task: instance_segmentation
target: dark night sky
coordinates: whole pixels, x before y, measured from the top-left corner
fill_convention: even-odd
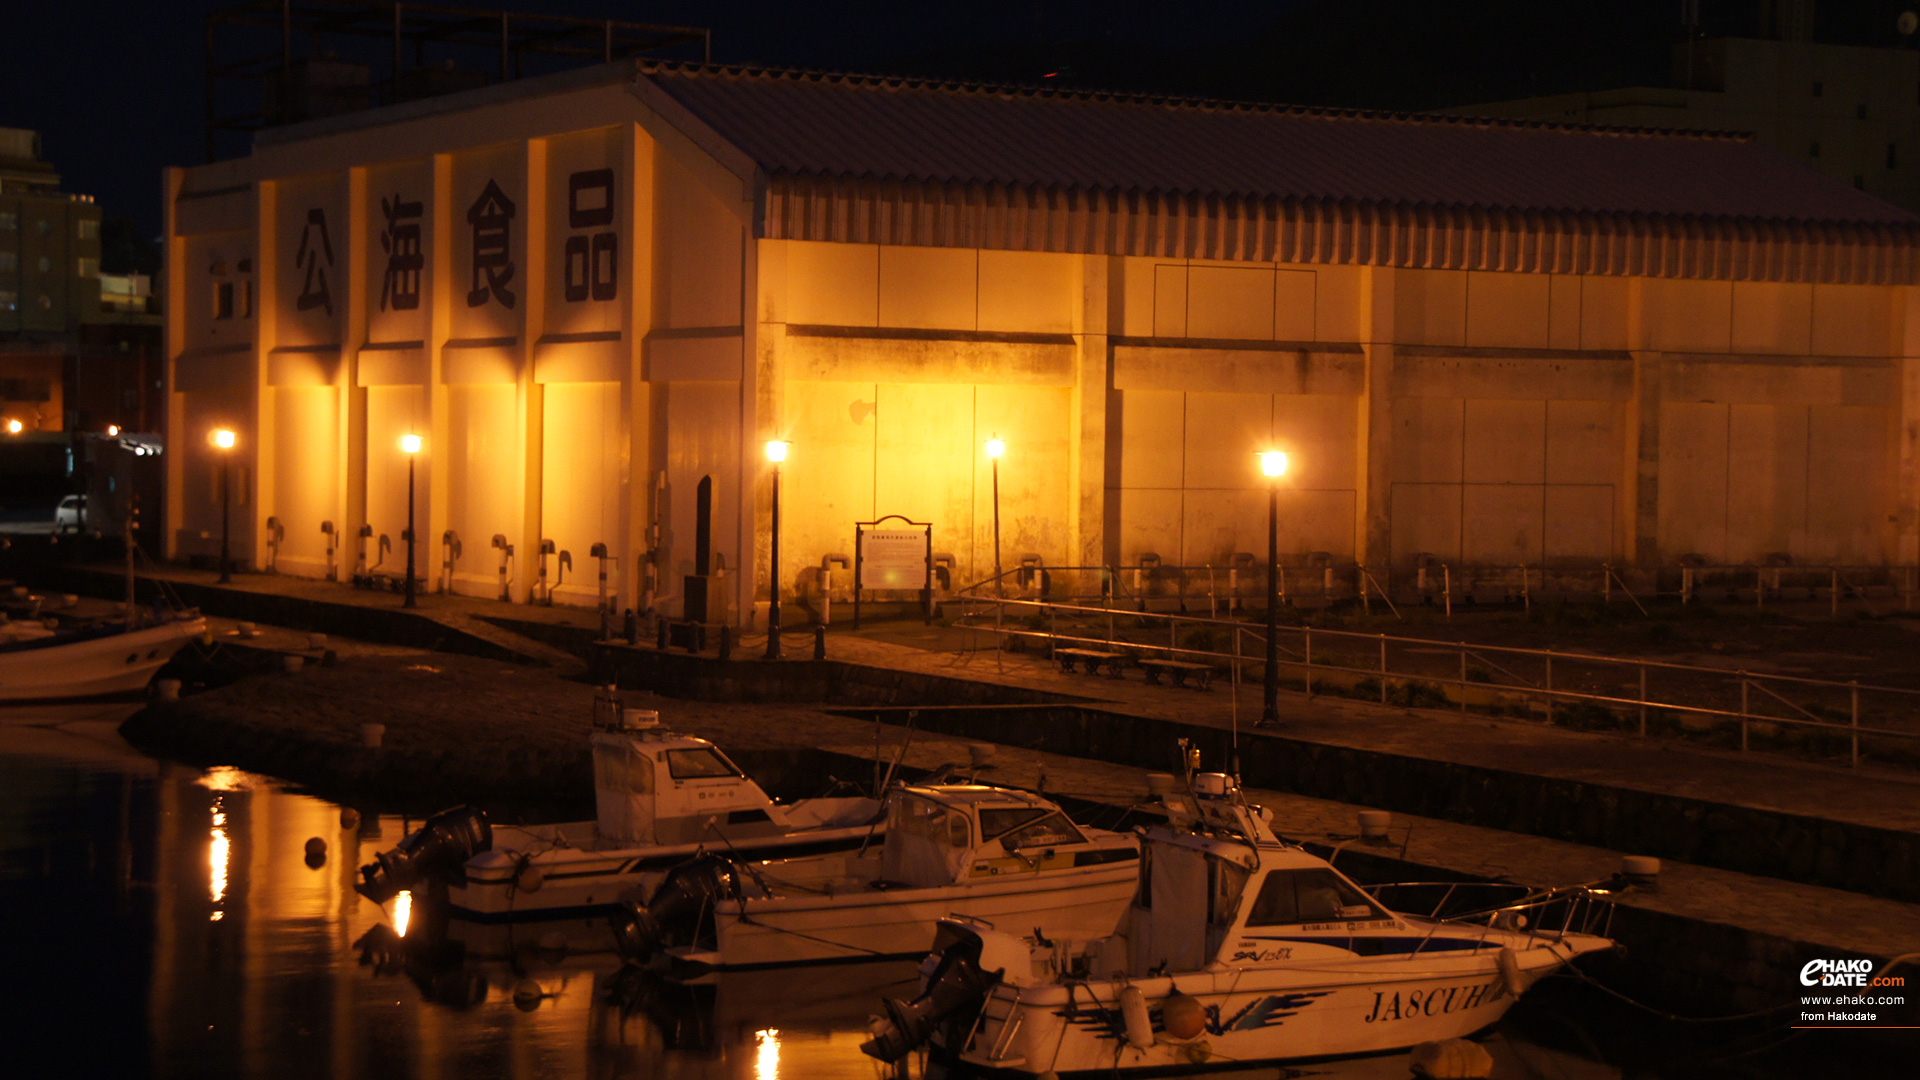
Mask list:
[[[732,2],[573,0],[468,1],[468,6],[705,26],[714,30],[715,59],[824,69],[952,76],[1023,82],[1050,81],[1090,87],[1195,93],[1244,99],[1393,108],[1418,108],[1582,87],[1661,81],[1680,30],[1677,0],[976,0],[936,3],[913,0],[739,0]],[[162,0],[144,3],[22,2],[11,5],[0,47],[0,126],[37,128],[68,189],[95,194],[107,216],[131,217],[146,236],[158,232],[160,168],[199,162],[203,155],[202,16],[231,0]],[[1821,39],[1895,46],[1894,16],[1920,0],[1851,0],[1819,7],[1815,31]],[[1751,35],[1759,29],[1760,0],[1701,0],[1705,33]]]

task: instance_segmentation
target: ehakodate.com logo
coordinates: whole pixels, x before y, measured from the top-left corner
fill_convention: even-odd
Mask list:
[[[1853,987],[1867,987],[1874,968],[1873,962],[1869,959],[1816,959],[1804,964],[1799,976],[1802,986]]]

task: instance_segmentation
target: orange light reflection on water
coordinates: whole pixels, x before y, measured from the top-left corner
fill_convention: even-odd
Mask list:
[[[776,1029],[763,1029],[755,1033],[757,1048],[755,1080],[778,1080],[780,1056],[780,1031]]]
[[[230,856],[230,842],[226,831],[227,818],[220,798],[216,796],[213,803],[209,853],[209,894],[213,909],[210,914],[210,921],[220,921],[224,914],[222,906],[228,886],[228,864]]]
[[[406,935],[410,921],[411,909],[411,894],[409,890],[400,890],[393,899],[392,920],[396,934],[402,938]]]

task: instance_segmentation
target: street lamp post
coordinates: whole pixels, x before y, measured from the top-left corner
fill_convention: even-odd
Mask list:
[[[995,435],[985,443],[985,451],[991,462],[992,480],[994,560],[996,595],[1004,598],[1004,581],[1002,577],[1002,565],[998,463],[1005,450],[1005,443]]]
[[[423,446],[421,436],[409,433],[400,438],[400,448],[408,457],[408,503],[407,526],[404,536],[407,554],[406,559],[403,608],[416,608],[415,560],[416,542],[415,514],[416,498],[415,467],[418,454]]]
[[[221,529],[220,568],[218,583],[231,583],[230,534],[231,473],[231,453],[236,444],[236,436],[232,430],[223,428],[213,432],[211,437],[213,446],[221,452],[221,500],[222,506]]]
[[[773,466],[772,485],[770,554],[770,601],[768,621],[768,635],[765,658],[778,660],[782,656],[780,639],[779,554],[780,530],[780,465],[786,458],[790,444],[782,440],[769,440],[765,446],[766,457]]]
[[[1274,727],[1279,724],[1277,671],[1278,661],[1277,628],[1279,554],[1278,535],[1278,501],[1279,479],[1287,469],[1287,455],[1283,452],[1269,451],[1258,454],[1262,472],[1269,480],[1269,529],[1266,624],[1266,643],[1263,688],[1263,712],[1257,727]]]

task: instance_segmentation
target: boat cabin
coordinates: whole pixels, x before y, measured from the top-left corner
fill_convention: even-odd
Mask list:
[[[953,784],[904,787],[889,796],[880,879],[890,884],[918,888],[952,885],[968,879],[1067,868],[1137,858],[1133,837],[1081,829],[1056,804],[1034,793],[983,785]]]
[[[1225,784],[1196,784],[1188,815],[1175,806],[1175,825],[1144,830],[1140,884],[1132,912],[1128,968],[1136,978],[1157,972],[1197,970],[1214,963],[1236,964],[1343,958],[1413,950],[1424,937],[1323,859],[1273,838],[1259,809],[1247,806],[1229,781]],[[1218,826],[1237,817],[1241,825],[1231,829]]]
[[[736,839],[783,833],[802,823],[789,821],[787,809],[774,803],[755,782],[708,740],[661,730],[656,714],[646,710],[624,709],[619,728],[595,730],[591,736],[599,841],[606,846],[680,845],[723,836]]]

